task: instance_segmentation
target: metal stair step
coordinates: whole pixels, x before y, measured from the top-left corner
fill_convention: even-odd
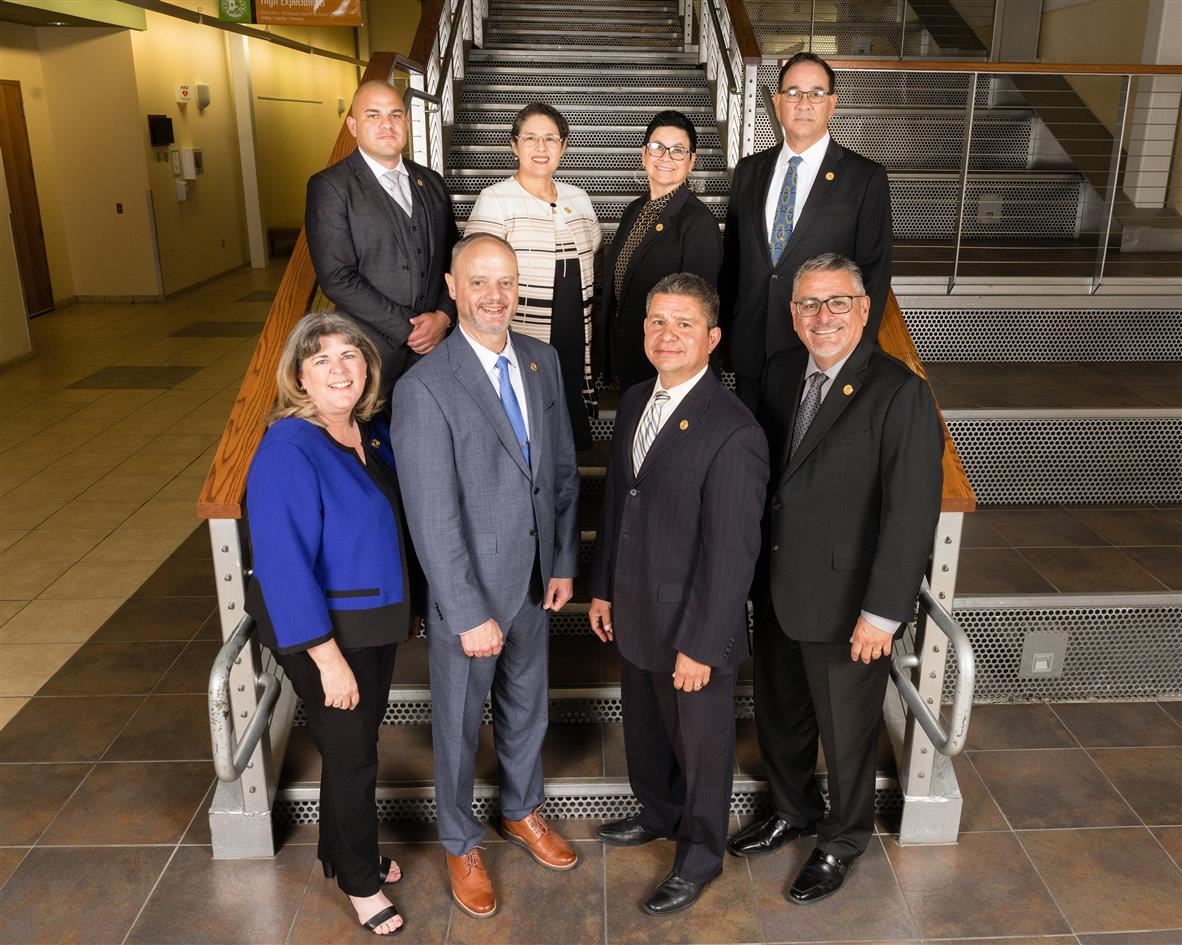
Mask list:
[[[636,196],[648,192],[648,182],[638,166],[633,170],[602,171],[594,175],[578,176],[568,172],[559,175],[559,179],[579,187],[589,194],[629,194]],[[498,174],[487,169],[457,169],[446,172],[448,191],[455,197],[466,194],[478,194],[485,188],[510,176],[511,170]],[[709,194],[724,195],[729,192],[729,179],[725,172],[713,171],[694,175],[693,183],[695,191],[701,196]]]
[[[597,125],[621,124],[621,120],[631,119],[644,128],[658,109],[652,103],[612,104],[611,110],[605,110],[605,101],[600,97],[597,101],[564,103],[559,107],[570,124]],[[496,122],[507,116],[511,122],[522,105],[533,99],[509,106],[495,102],[466,102],[462,100],[456,115],[455,124]],[[697,124],[705,124],[712,119],[714,112],[712,105],[699,103],[678,105],[678,109]]]
[[[560,28],[569,33],[589,28],[600,29],[615,29],[625,34],[630,31],[649,32],[675,32],[680,30],[682,24],[680,16],[642,10],[610,12],[592,8],[581,9],[577,18],[572,18],[571,10],[499,11],[486,18],[486,27],[509,30],[521,28],[530,29],[547,26]]]
[[[638,189],[635,193],[628,192],[613,194],[590,194],[593,207],[601,224],[617,223],[626,206],[642,192]],[[461,222],[466,220],[475,201],[475,194],[452,194],[452,200],[457,220]],[[727,197],[710,194],[703,194],[698,197],[720,222],[725,218]]]
[[[602,61],[620,69],[632,68],[638,71],[654,68],[665,69],[681,64],[698,68],[697,54],[678,49],[670,50],[630,50],[625,54],[616,51],[597,49],[580,51],[580,60],[585,61]],[[468,60],[469,64],[522,62],[527,63],[544,63],[552,61],[545,55],[549,50],[533,46],[528,48],[514,49],[499,48],[495,49],[470,49]]]
[[[713,104],[707,89],[650,89],[645,87],[613,92],[602,89],[570,90],[550,92],[540,87],[493,91],[485,88],[466,86],[460,99],[460,112],[493,111],[515,109],[542,99],[565,114],[575,114],[584,109],[603,109],[606,104],[627,112],[639,111],[650,116],[665,108],[706,113],[713,113]]]
[[[651,114],[647,119],[628,125],[597,126],[575,122],[571,122],[570,147],[574,150],[594,147],[637,152]],[[452,130],[452,147],[486,148],[507,146],[507,135],[512,123],[511,119],[506,122],[470,122],[454,126]],[[700,148],[720,150],[721,146],[717,128],[710,125],[698,126]]]
[[[640,153],[640,140],[638,135],[634,147],[617,149],[575,147],[564,155],[562,162],[563,173],[568,173],[580,170],[595,171],[618,170],[630,170],[641,174]],[[453,147],[449,155],[448,170],[483,169],[514,171],[517,166],[517,159],[507,146],[500,149],[466,147],[462,149]],[[693,174],[715,172],[726,173],[724,156],[715,149],[703,149],[699,148]]]
[[[545,87],[558,84],[572,83],[576,85],[587,84],[600,80],[628,85],[669,84],[676,86],[699,79],[705,81],[705,70],[695,61],[679,63],[656,63],[646,66],[639,66],[633,61],[614,63],[608,62],[598,66],[586,66],[565,61],[550,61],[540,60],[524,63],[513,60],[491,62],[470,60],[465,71],[465,84],[501,82],[516,85],[526,84]]]

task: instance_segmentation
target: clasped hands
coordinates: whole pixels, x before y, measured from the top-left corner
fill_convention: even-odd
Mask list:
[[[504,642],[503,632],[495,619],[491,618],[476,627],[459,635],[465,656],[479,658],[497,656],[501,652]],[[573,578],[550,578],[543,604],[543,610],[558,611],[573,597]]]
[[[694,660],[682,652],[677,652],[673,677],[673,685],[676,690],[688,692],[699,691],[710,683],[711,666]],[[593,597],[588,613],[591,629],[602,642],[607,643],[614,639],[611,617],[611,602]]]
[[[450,317],[444,312],[440,311],[422,313],[409,319],[412,329],[405,345],[418,355],[424,355],[428,353],[441,342],[446,333],[451,321]]]

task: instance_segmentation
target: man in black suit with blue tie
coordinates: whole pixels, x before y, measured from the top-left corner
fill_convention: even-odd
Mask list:
[[[451,203],[438,174],[401,156],[410,132],[405,107],[399,92],[383,80],[364,82],[355,92],[346,125],[356,139],[357,151],[309,179],[304,228],[320,288],[336,308],[359,322],[378,349],[382,363],[382,392],[387,401],[394,383],[414,360],[437,346],[453,323],[456,310],[444,282],[452,246],[459,239]]]
[[[749,652],[745,604],[759,548],[759,523],[769,475],[766,437],[752,415],[709,369],[709,356],[719,342],[718,296],[708,281],[692,273],[666,276],[650,291],[644,325],[644,350],[659,376],[629,388],[621,398],[611,449],[602,516],[590,576],[590,625],[601,640],[618,643],[626,755],[631,785],[643,808],[639,815],[601,826],[598,837],[615,845],[637,845],[665,836],[677,840],[672,869],[642,907],[651,915],[666,915],[690,906],[721,872],[729,813],[735,743],[734,696],[737,667]]]
[[[775,100],[776,116],[784,132],[784,142],[739,161],[733,177],[724,236],[724,256],[719,281],[725,344],[736,378],[736,393],[756,413],[765,363],[778,351],[800,345],[787,318],[793,273],[808,258],[832,251],[853,259],[861,269],[871,304],[866,334],[875,339],[890,288],[892,249],[889,183],[884,167],[832,141],[827,126],[837,106],[834,71],[822,58],[808,52],[793,55],[781,69]]]

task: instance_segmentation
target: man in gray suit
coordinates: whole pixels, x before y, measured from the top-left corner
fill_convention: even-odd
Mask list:
[[[393,392],[392,437],[410,532],[429,584],[427,613],[438,831],[445,850],[454,900],[471,916],[482,919],[496,912],[495,894],[479,853],[484,826],[472,815],[474,767],[484,702],[491,690],[495,743],[500,769],[501,835],[526,848],[541,865],[561,871],[574,867],[577,856],[537,812],[544,800],[541,749],[548,717],[548,611],[558,611],[571,597],[578,550],[577,513],[578,471],[557,354],[551,346],[507,330],[519,298],[516,256],[507,242],[488,234],[474,234],[456,244],[446,282],[458,308],[459,328],[405,374]]]
[[[368,81],[356,90],[346,124],[359,146],[350,156],[313,176],[308,182],[305,223],[309,251],[321,290],[337,309],[358,320],[377,347],[382,361],[382,393],[387,399],[395,382],[409,364],[439,343],[452,323],[455,309],[443,282],[450,251],[458,236],[450,199],[438,174],[401,156],[409,132],[405,106],[399,92],[384,81]]]

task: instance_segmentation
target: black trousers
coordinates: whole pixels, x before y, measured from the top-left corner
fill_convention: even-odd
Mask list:
[[[625,750],[630,781],[634,794],[643,806],[639,821],[651,830],[676,838],[673,873],[696,884],[711,881],[721,873],[730,809],[735,750],[734,673],[712,673],[709,684],[697,693],[674,690],[671,673],[644,671],[621,656],[620,670]]]
[[[862,854],[873,834],[877,742],[890,663],[886,656],[868,664],[851,661],[849,643],[796,642],[787,637],[770,611],[755,627],[753,660],[756,729],[775,811],[794,826],[818,825],[817,847],[844,860]],[[829,814],[815,779],[819,738],[826,758],[829,789]]]
[[[341,650],[356,679],[361,700],[353,711],[325,707],[319,669],[306,651],[276,657],[304,704],[312,736],[322,759],[320,795],[318,858],[336,868],[338,885],[348,896],[370,897],[380,890],[377,820],[375,798],[378,761],[377,743],[379,728],[388,702],[397,644]]]

